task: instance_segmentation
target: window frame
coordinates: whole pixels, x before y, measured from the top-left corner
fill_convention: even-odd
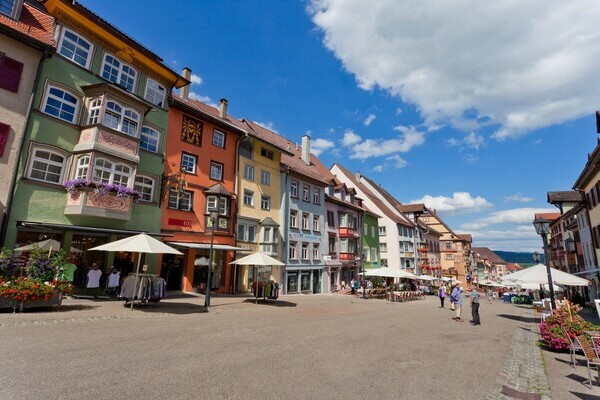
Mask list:
[[[314,214],[313,215],[313,221],[312,228],[313,232],[320,232],[320,215]]]
[[[266,186],[270,186],[271,182],[271,176],[270,172],[265,170],[261,170],[261,184]]]
[[[309,242],[302,242],[301,245],[301,259],[304,260],[310,260],[309,247]]]
[[[271,209],[271,196],[265,195],[261,195],[261,210],[270,211]]]
[[[210,160],[209,178],[212,180],[219,181],[223,181],[224,173],[224,165],[225,164]],[[220,170],[220,176],[218,179],[213,177],[213,167],[218,167]]]
[[[274,151],[269,149],[265,147],[261,147],[260,153],[262,157],[264,157],[271,160],[274,160]]]
[[[254,165],[248,164],[244,164],[244,171],[243,175],[244,179],[251,181],[254,181],[255,175],[255,170]]]
[[[156,185],[156,180],[155,178],[145,174],[136,174],[134,178],[134,188],[140,195],[139,201],[151,203],[155,201]],[[136,189],[136,186],[140,186],[150,188],[150,199],[145,199],[144,196],[145,194],[143,190]],[[138,182],[138,178],[150,180],[152,182],[149,186],[146,182]]]
[[[306,212],[302,212],[301,224],[302,230],[310,230],[310,221],[309,223],[310,217],[310,213]]]
[[[183,192],[173,190],[169,190],[167,202],[167,208],[170,209],[188,212],[193,212],[193,202],[194,192],[187,190],[181,191]],[[183,208],[181,202],[184,196],[189,198],[188,202],[189,206],[187,209]],[[177,204],[175,208],[171,206],[171,198],[172,194],[175,194]],[[183,193],[183,195],[179,194]]]
[[[198,156],[187,152],[182,152],[181,157],[180,166],[180,170],[186,169],[185,173],[188,174],[195,175],[197,174],[198,164]],[[189,160],[193,161],[193,170],[189,170],[186,164],[184,164],[184,160]]]
[[[298,198],[298,188],[299,184],[298,181],[292,180],[290,182],[290,197],[293,198]]]
[[[298,210],[292,209],[290,209],[289,226],[293,228],[298,228]]]
[[[10,14],[0,11],[0,14],[8,17],[14,20],[17,20],[19,16],[19,10],[21,9],[23,2],[23,0],[14,0],[14,1],[12,5]]]
[[[78,124],[82,101],[80,96],[61,86],[52,83],[48,83],[45,88],[40,111],[44,114],[57,119],[74,125]],[[60,103],[59,111],[59,115],[55,115],[47,111],[46,109],[49,105],[47,101],[51,98]],[[60,99],[57,95],[49,93],[53,89],[60,91],[64,94],[67,94],[73,97],[76,101],[74,105],[66,102],[64,98]],[[70,105],[74,108],[72,120],[62,118],[61,115],[63,110],[62,105]],[[49,106],[54,107],[55,106],[51,105]]]
[[[91,65],[95,49],[94,43],[90,41],[82,35],[75,31],[62,25],[59,42],[56,48],[56,53],[58,54],[67,60],[79,66],[89,70]],[[80,46],[79,41],[85,42],[89,47],[88,53],[84,64],[82,64],[75,59],[75,55],[80,55],[76,50],[87,51]],[[71,43],[75,49],[75,51],[72,51],[73,55],[71,58],[61,52],[65,41],[65,39]],[[64,37],[67,32],[77,37],[77,42],[73,42],[73,39]],[[66,49],[70,51],[70,49]]]
[[[305,202],[310,202],[310,188],[308,185],[304,184],[302,186],[302,200]]]
[[[248,189],[244,189],[243,198],[243,205],[251,207],[254,207],[254,192]],[[247,198],[251,199],[249,203],[246,202]]]
[[[142,122],[141,114],[133,108],[126,106],[112,98],[108,98],[106,101],[101,103],[100,108],[102,117],[100,120],[100,115],[97,116],[99,121],[102,126],[115,130],[130,137],[139,138]],[[118,122],[116,127],[105,123],[107,116],[107,110],[109,115],[116,116],[118,117]],[[134,136],[125,128],[130,126],[129,124],[125,124],[126,119],[129,123],[134,122],[136,127]],[[108,107],[111,102],[116,105],[122,110],[118,111],[112,108],[110,110]],[[87,121],[91,123],[92,116],[91,111]],[[134,119],[132,115],[127,115],[128,112],[135,115],[138,118]],[[93,108],[97,110],[97,107]]]
[[[162,136],[160,131],[150,126],[146,125],[142,125],[140,132],[140,143],[139,148],[152,153],[158,153],[160,149],[161,141]],[[156,151],[142,146],[145,141],[149,146],[151,141],[156,140]],[[152,138],[152,135],[149,135],[143,131],[148,130],[156,133],[156,139]],[[149,138],[146,141],[145,138]]]
[[[220,197],[220,201],[218,205],[219,213],[219,215],[224,216],[228,216],[229,208],[229,198],[227,197]],[[210,213],[209,209],[212,202],[213,203],[217,204],[216,203],[218,196],[214,195],[210,195],[206,197],[205,213],[208,214]]]
[[[226,133],[218,130],[217,129],[213,129],[213,134],[211,142],[214,146],[225,149],[226,141]],[[218,134],[222,135],[222,145],[220,145],[217,143],[215,143],[215,139],[217,135]]]
[[[131,93],[135,93],[137,84],[137,81],[139,77],[139,71],[129,64],[124,62],[116,56],[110,53],[106,52],[103,56],[101,65],[100,70],[98,75],[102,78],[112,83],[124,88],[127,92]],[[107,58],[110,57],[120,63],[118,70],[113,64],[109,64],[109,67],[112,68],[117,69],[117,75],[115,81],[111,80],[110,76],[112,76],[112,71],[109,72],[109,78],[104,76],[105,68],[108,65]],[[125,76],[132,79],[131,88],[126,84],[125,85],[122,83],[124,74]],[[125,66],[136,73],[133,77],[127,72],[123,71]],[[129,83],[126,78],[126,83]]]
[[[91,174],[91,180],[98,182],[102,182],[108,184],[114,184],[127,187],[131,187],[130,185],[132,181],[133,173],[134,168],[130,165],[125,163],[116,162],[104,157],[98,157],[93,159]],[[100,176],[98,180],[95,174],[97,170],[109,173],[109,177],[108,182],[104,182],[104,177]],[[127,180],[126,184],[119,182],[115,183],[115,175],[123,176],[127,176]],[[98,163],[99,161],[103,161],[110,164],[110,169],[105,166],[99,166]],[[128,168],[129,172],[127,173],[118,170],[118,167],[123,167]]]
[[[319,188],[313,188],[313,193],[312,191],[313,197],[313,204],[317,204],[318,205],[321,203],[320,190]]]
[[[28,152],[27,165],[25,176],[28,180],[53,185],[62,185],[68,172],[67,169],[70,159],[70,153],[58,148],[46,145],[36,143],[31,145]],[[56,182],[45,179],[41,179],[36,177],[32,177],[32,170],[37,159],[36,156],[37,151],[44,151],[49,153],[52,155],[56,155],[63,158],[62,164],[55,162],[50,163],[56,166],[60,166],[60,171],[58,181]],[[42,162],[49,162],[52,160],[46,159],[38,159]],[[45,177],[49,174],[46,166]]]
[[[319,260],[320,258],[320,244],[318,243],[313,243],[312,250],[312,259],[315,260]]]
[[[143,98],[152,104],[156,106],[161,108],[165,108],[167,88],[162,85],[154,79],[147,77],[146,82]],[[162,98],[158,104],[154,98],[159,96],[160,94],[160,89],[162,89]],[[150,94],[155,97],[149,98],[149,89],[154,92]],[[155,83],[158,88],[151,88],[150,85]]]
[[[291,241],[289,242],[288,255],[288,259],[293,260],[298,260],[297,243],[299,242],[295,241]]]

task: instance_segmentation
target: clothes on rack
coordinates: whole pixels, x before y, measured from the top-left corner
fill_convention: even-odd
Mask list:
[[[253,293],[255,297],[260,298],[277,299],[279,292],[279,284],[273,281],[256,281],[258,282],[253,282],[251,287]]]
[[[166,297],[166,284],[163,278],[153,274],[131,274],[123,280],[118,297],[126,301],[136,300],[140,302],[157,302]]]
[[[96,288],[100,287],[100,279],[102,275],[102,271],[98,269],[92,269],[88,271],[87,276],[87,281],[86,288]]]
[[[120,272],[116,270],[114,270],[108,275],[107,282],[107,288],[117,288],[120,284]]]

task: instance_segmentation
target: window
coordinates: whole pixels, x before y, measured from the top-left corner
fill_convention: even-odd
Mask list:
[[[268,254],[272,255],[277,254],[277,249],[278,231],[276,227],[267,226],[263,228],[263,232],[262,251]]]
[[[367,223],[363,223],[363,233],[365,236],[368,235],[368,225]]]
[[[314,188],[313,191],[313,203],[316,204],[320,204],[320,190],[316,188]]]
[[[446,260],[453,260],[453,258],[452,254],[446,254],[445,257]]]
[[[54,86],[48,86],[45,93],[42,108],[43,112],[49,115],[53,116],[70,123],[76,123],[79,107],[79,99],[71,93]]]
[[[108,101],[104,113],[102,124],[108,127],[132,136],[137,137],[137,131],[140,119],[139,114],[131,109],[122,106],[118,103],[113,101]]]
[[[261,147],[261,156],[265,157],[272,160],[274,159],[274,154],[272,150],[267,149],[263,147]]]
[[[166,90],[166,88],[161,85],[157,82],[149,78],[148,78],[146,83],[146,87],[144,97],[147,100],[151,103],[159,107],[163,107],[164,105]]]
[[[244,205],[253,207],[254,205],[254,192],[250,191],[251,190],[244,189],[243,203]]]
[[[218,147],[224,148],[225,146],[225,133],[221,132],[217,130],[213,130],[212,144]]]
[[[100,98],[96,98],[98,99],[95,99],[90,102],[88,124],[92,125],[93,124],[97,124],[99,121],[99,116],[101,111],[102,105],[102,101]]]
[[[386,236],[386,227],[384,226],[380,226],[379,229],[379,236]]]
[[[154,194],[155,180],[151,178],[144,176],[135,176],[134,186],[134,190],[140,193],[141,197],[140,200],[143,201],[152,202],[154,198]]]
[[[196,174],[197,162],[197,156],[190,154],[186,153],[182,153],[181,162],[181,170],[185,169],[186,172],[192,174]]]
[[[24,64],[18,61],[7,56],[0,52],[0,87],[15,93],[18,92],[22,72]],[[0,3],[0,9],[2,8],[1,5],[4,3]]]
[[[305,185],[304,184],[302,189],[303,191],[303,198],[302,196],[303,201],[309,202],[310,201],[309,194],[309,187]]]
[[[379,248],[381,253],[382,252],[387,252],[387,244],[385,243],[380,243]]]
[[[45,147],[34,147],[30,154],[30,162],[27,174],[28,178],[33,180],[56,184],[62,183],[67,159],[67,154]]]
[[[81,156],[77,161],[76,171],[75,178],[78,179],[88,179],[89,177],[90,156]]]
[[[217,208],[217,196],[207,196],[206,203],[206,212],[207,214],[213,209]],[[218,207],[220,215],[227,215],[228,213],[228,199],[224,197],[221,197],[219,203]]]
[[[288,256],[289,254],[289,259],[294,260],[295,260],[298,258],[297,253],[297,242],[290,242],[289,247],[289,251]]]
[[[271,206],[271,197],[269,196],[262,195],[261,198],[261,209],[264,210],[270,210]]]
[[[266,185],[270,185],[271,179],[270,179],[271,177],[270,172],[263,170],[261,172],[261,184]]]
[[[177,209],[183,211],[192,211],[192,200],[193,194],[189,191],[184,191],[182,194],[178,191],[170,190],[169,193],[168,208],[173,209]]]
[[[104,79],[117,84],[123,87],[129,92],[133,92],[137,73],[137,71],[130,66],[122,62],[112,55],[106,54],[104,60],[101,70],[101,75]]]
[[[333,211],[327,211],[327,221],[328,227],[332,228],[335,227],[335,219]]]
[[[307,242],[303,242],[301,248],[301,257],[303,260],[307,260],[309,259],[309,255],[308,244]]]
[[[254,179],[254,166],[246,164],[244,166],[244,177],[245,179],[253,181]]]
[[[296,210],[290,210],[290,221],[289,223],[290,227],[297,228],[298,228],[298,219],[297,221],[298,211]]]
[[[248,140],[244,140],[239,146],[239,155],[248,159],[252,159],[253,157],[252,156],[253,152],[252,143]]]
[[[299,197],[298,196],[298,182],[296,181],[291,181],[290,184],[290,197],[295,198]]]
[[[348,239],[346,238],[340,238],[340,253],[348,253]]]
[[[4,14],[13,19],[16,19],[18,7],[17,7],[19,0],[0,0],[0,13]]]
[[[346,213],[340,213],[339,216],[339,227],[349,228],[349,215]]]
[[[375,248],[370,248],[370,261],[372,262],[376,262],[377,260],[377,249]]]
[[[248,242],[252,242],[252,243],[256,242],[256,225],[243,223],[239,223],[237,233],[237,240],[242,241]]]
[[[315,232],[319,232],[320,230],[320,216],[316,215],[314,215],[313,218],[313,231]]]
[[[210,178],[214,180],[217,180],[222,181],[223,179],[223,164],[211,161],[210,166]]]
[[[302,229],[305,230],[309,230],[309,213],[302,213]]]
[[[371,226],[371,237],[375,238],[376,237],[375,234],[375,227],[373,226]]]
[[[142,129],[141,136],[140,148],[152,152],[157,153],[159,148],[160,138],[160,133],[156,130],[145,125]]]
[[[336,237],[334,236],[329,236],[328,241],[328,248],[329,254],[332,254],[336,252]]]
[[[95,162],[92,179],[99,182],[124,186],[128,186],[130,177],[130,167],[124,164],[114,164],[108,160],[100,158],[97,158]]]
[[[91,56],[93,48],[92,43],[73,31],[63,27],[61,38],[58,47],[58,53],[68,59],[85,68],[89,68],[92,57]]]
[[[319,260],[320,258],[319,244],[313,244],[313,250],[312,259],[315,261]]]

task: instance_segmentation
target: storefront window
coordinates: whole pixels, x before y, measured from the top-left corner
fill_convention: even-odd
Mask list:
[[[297,293],[298,291],[298,273],[296,272],[292,272],[287,274],[287,292],[290,293]]]
[[[311,280],[310,271],[302,271],[301,274],[301,291],[310,291],[311,289]]]

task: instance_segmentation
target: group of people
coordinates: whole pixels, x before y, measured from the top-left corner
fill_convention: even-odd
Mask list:
[[[452,319],[458,322],[464,322],[461,317],[462,313],[463,298],[463,290],[456,282],[451,288],[449,292],[445,285],[441,285],[438,291],[438,295],[441,304],[441,308],[445,308],[445,300],[448,296],[450,303],[450,309],[455,310],[455,317]],[[473,286],[470,292],[470,301],[472,317],[471,324],[474,325],[480,325],[479,307],[480,303],[480,295],[475,286]]]

